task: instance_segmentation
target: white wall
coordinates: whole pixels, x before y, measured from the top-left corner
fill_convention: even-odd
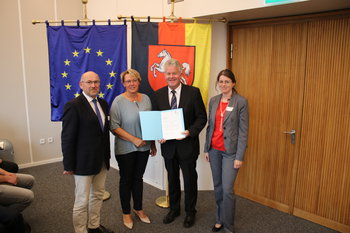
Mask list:
[[[60,144],[61,122],[50,122],[50,93],[47,42],[45,24],[32,25],[31,20],[36,19],[79,19],[83,17],[83,10],[81,0],[0,0],[0,26],[2,33],[0,47],[0,68],[2,72],[0,97],[1,101],[0,122],[0,139],[8,139],[13,143],[16,162],[22,167],[32,166],[62,159]],[[117,15],[138,16],[170,16],[171,5],[167,5],[167,0],[89,0],[88,7],[88,15],[90,19],[115,19]],[[230,0],[224,1],[214,1],[187,0],[175,4],[175,16],[190,17],[227,11],[255,5],[257,0],[243,1],[234,1]],[[209,96],[215,95],[214,83],[216,74],[226,66],[226,25],[222,23],[213,23],[211,79],[211,86],[209,92]],[[145,177],[147,181],[157,187],[164,188],[164,169],[163,160],[159,152],[156,157],[150,158]],[[209,165],[204,160],[201,154],[198,160],[199,189],[212,189]],[[128,57],[130,66],[130,46],[131,30],[130,23],[128,23]],[[47,137],[54,137],[54,142],[40,145],[39,141],[42,137],[47,141]],[[204,144],[202,132],[201,137],[201,152]],[[117,166],[113,157],[112,161],[113,166]]]
[[[16,0],[2,0],[0,3],[0,22],[2,33],[0,46],[1,52],[0,68],[2,72],[0,97],[1,101],[0,122],[0,139],[7,139],[12,142],[15,152],[15,160],[23,167],[59,160],[61,159],[60,136],[61,124],[57,122],[50,122],[50,104],[48,60],[48,56],[45,25],[37,25],[35,26],[31,24],[32,19],[54,19],[56,15],[61,18],[82,18],[81,4],[79,1],[61,0],[28,0],[24,1]],[[47,140],[48,137],[54,137],[54,143],[39,145],[40,137]]]

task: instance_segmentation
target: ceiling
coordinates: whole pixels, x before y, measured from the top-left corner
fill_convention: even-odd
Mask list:
[[[238,21],[256,19],[266,18],[270,18],[284,16],[300,15],[321,12],[330,11],[350,8],[350,0],[310,0],[301,2],[285,4],[281,5],[268,6],[260,8],[239,11],[203,16],[204,17],[222,18],[222,17],[226,18],[228,22],[233,21]]]

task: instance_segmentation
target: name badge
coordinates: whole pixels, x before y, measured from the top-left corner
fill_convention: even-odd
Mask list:
[[[231,107],[226,107],[226,111],[232,112],[231,111],[235,108]]]
[[[107,119],[109,122],[110,120],[110,116],[108,114]]]

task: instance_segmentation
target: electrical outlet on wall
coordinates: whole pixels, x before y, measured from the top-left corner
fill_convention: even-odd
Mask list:
[[[41,145],[46,143],[46,142],[45,138],[41,138],[39,141],[39,145],[40,143]]]
[[[53,143],[54,141],[53,137],[48,137],[47,140],[48,143]]]

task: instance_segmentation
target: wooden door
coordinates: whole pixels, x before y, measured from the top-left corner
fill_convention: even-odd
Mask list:
[[[248,99],[250,119],[248,148],[245,159],[245,164],[239,173],[235,188],[237,194],[286,212],[291,212],[294,199],[293,189],[295,182],[295,177],[300,137],[305,67],[307,32],[306,24],[294,24],[238,27],[232,29],[233,52],[232,69],[237,79],[237,91]],[[296,130],[296,143],[292,144],[291,136],[283,132]]]
[[[350,20],[349,16],[345,18],[314,21],[309,23],[307,49],[307,60],[305,76],[305,91],[300,148],[297,177],[294,213],[296,215],[344,232],[350,232]]]
[[[229,39],[233,44],[232,48],[233,54],[229,64],[237,76],[238,91],[248,98],[250,113],[249,141],[245,164],[239,173],[235,189],[237,194],[342,232],[350,232],[350,33],[350,10],[307,17],[291,17],[283,21],[276,20],[250,23],[239,23],[230,27]],[[289,136],[281,132],[296,129],[296,144],[291,144]]]

